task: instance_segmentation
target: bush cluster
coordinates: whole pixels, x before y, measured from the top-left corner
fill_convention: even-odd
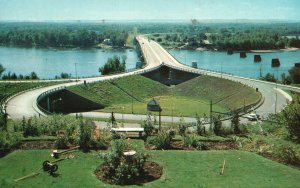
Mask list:
[[[121,140],[115,140],[112,146],[112,147],[111,151],[103,155],[102,154],[103,161],[104,160],[102,168],[105,167],[104,176],[105,177],[111,179],[114,183],[123,185],[125,184],[129,184],[133,183],[135,179],[144,175],[144,165],[148,157],[146,154],[139,152],[133,155],[129,156],[125,156],[123,152],[131,150],[133,149],[131,145],[126,141],[123,139],[119,139]]]

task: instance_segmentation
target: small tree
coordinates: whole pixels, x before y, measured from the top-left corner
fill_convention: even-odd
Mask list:
[[[300,141],[300,103],[300,99],[298,98],[294,100],[292,104],[285,108],[282,112],[282,117],[281,115],[278,119],[282,122],[282,124],[286,126],[289,132],[291,138],[296,139],[299,143]]]
[[[85,152],[89,151],[90,147],[91,147],[92,137],[92,133],[94,129],[93,125],[89,124],[89,122],[84,122],[82,116],[80,118],[79,129],[80,127],[79,141],[79,145],[81,149]]]
[[[126,64],[124,59],[123,58],[123,62],[121,62],[119,57],[115,56],[113,58],[109,58],[105,64],[105,65],[100,68],[99,67],[99,72],[103,75],[105,75],[118,72],[124,72],[126,68]]]
[[[222,133],[222,123],[220,115],[216,116],[218,117],[213,117],[213,130],[215,134],[215,135],[220,136]]]
[[[197,114],[196,115],[196,131],[198,135],[201,135],[206,134],[205,127],[206,126],[203,126],[200,116]]]
[[[180,121],[178,127],[178,132],[181,136],[185,136],[187,128],[187,125],[185,123],[183,118],[181,116]]]
[[[289,72],[290,75],[292,79],[293,83],[299,84],[300,82],[300,68],[298,67],[294,67],[290,69]]]
[[[231,122],[231,127],[232,125],[235,134],[240,134],[241,132],[239,125],[240,125],[240,121],[238,112],[234,112],[233,115]]]

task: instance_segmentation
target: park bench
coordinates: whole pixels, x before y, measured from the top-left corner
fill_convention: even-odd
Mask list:
[[[126,133],[124,134],[131,133],[138,133],[140,138],[141,137],[143,136],[144,128],[112,128],[111,130],[112,132],[121,133]]]

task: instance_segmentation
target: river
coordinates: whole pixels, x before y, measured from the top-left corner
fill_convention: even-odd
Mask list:
[[[277,78],[277,74],[279,79],[281,74],[284,73],[288,74],[288,70],[293,67],[295,63],[300,62],[300,50],[296,51],[281,51],[269,53],[247,53],[247,58],[240,58],[239,53],[234,53],[233,55],[229,55],[225,52],[199,51],[191,50],[170,50],[169,52],[177,59],[184,64],[191,66],[191,61],[196,61],[198,68],[208,69],[211,70],[218,71],[244,77],[256,78],[260,78],[260,71],[264,75],[268,73],[274,74],[275,78]],[[279,58],[281,63],[280,67],[276,68],[272,68],[271,65],[272,58]],[[254,55],[256,54],[261,55],[262,61],[259,63],[254,63]]]
[[[77,70],[78,77],[99,76],[100,74],[98,71],[99,67],[103,66],[106,62],[108,58],[115,56],[115,55],[121,57],[125,55],[127,57],[126,62],[126,68],[128,69],[135,68],[136,64],[138,60],[137,53],[133,50],[113,50],[91,49],[60,49],[60,50],[48,48],[29,48],[7,47],[0,47],[0,63],[6,68],[6,72],[14,72],[19,75],[20,74],[24,75],[29,74],[34,70],[40,78],[45,79],[49,79],[53,78],[57,75],[59,75],[63,72],[70,74],[75,78]]]
[[[34,71],[37,73],[40,78],[45,79],[53,78],[63,72],[71,74],[74,78],[77,70],[78,77],[96,76],[101,74],[97,70],[106,63],[107,59],[116,55],[117,56],[121,57],[125,55],[127,57],[126,64],[127,69],[135,68],[138,59],[137,54],[134,50],[113,50],[91,49],[67,49],[59,50],[48,48],[29,48],[7,47],[2,46],[0,49],[0,63],[6,68],[6,72],[14,72],[18,74],[28,74]],[[271,73],[280,79],[280,75],[283,73],[288,73],[288,71],[296,62],[300,62],[300,51],[281,51],[270,53],[247,53],[247,58],[240,58],[238,53],[234,53],[233,55],[229,55],[225,52],[199,51],[187,50],[170,50],[169,52],[177,59],[184,64],[191,65],[191,61],[196,61],[199,68],[208,69],[245,77],[256,78],[260,77],[260,72],[264,75],[267,73]],[[279,58],[281,63],[280,68],[271,68],[271,58]],[[254,63],[253,58],[254,54],[260,54],[263,60],[259,63]]]

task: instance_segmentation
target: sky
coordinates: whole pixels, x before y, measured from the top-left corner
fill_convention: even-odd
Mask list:
[[[300,20],[300,0],[0,0],[0,21],[45,21],[68,20],[153,20],[188,20],[192,19],[205,20],[227,19],[232,20],[238,19],[257,20]]]

